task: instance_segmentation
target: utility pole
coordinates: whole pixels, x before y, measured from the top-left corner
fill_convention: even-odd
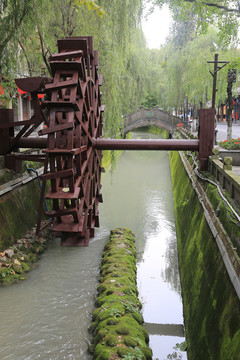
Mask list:
[[[227,136],[227,140],[230,140],[232,137],[232,117],[233,105],[233,101],[232,92],[233,82],[236,82],[236,70],[234,69],[229,69],[228,72],[227,82],[228,82],[227,88],[228,100],[227,123],[228,121]]]
[[[219,90],[216,88],[217,80],[217,74],[219,70],[220,70],[230,62],[228,61],[218,61],[218,54],[215,54],[215,56],[214,61],[209,61],[206,63],[213,63],[214,65],[214,72],[209,71],[213,78],[213,82],[212,99],[212,107],[214,110],[215,112],[215,108],[216,92]],[[214,135],[214,143],[216,144],[217,135],[217,131],[215,128]],[[223,64],[222,66],[218,66],[218,64]]]
[[[217,73],[218,69],[217,71],[218,59],[218,54],[215,54],[214,66],[213,81],[212,99],[212,108],[214,108],[215,110],[215,106],[216,92],[217,92],[216,87],[217,77]]]
[[[207,63],[213,63],[214,65],[214,72],[209,71],[210,73],[213,77],[213,83],[212,100],[212,108],[216,109],[215,108],[215,105],[216,93],[218,90],[217,88],[216,90],[217,78],[217,72],[220,70],[230,62],[228,61],[218,61],[218,54],[215,54],[215,56],[214,61],[207,61]],[[218,66],[218,64],[223,64],[222,66]]]

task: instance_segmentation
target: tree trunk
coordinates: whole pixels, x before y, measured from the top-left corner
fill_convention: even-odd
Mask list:
[[[28,71],[31,78],[33,76],[32,71],[31,64],[28,57],[27,53],[23,45],[19,39],[18,38],[18,42],[22,50],[26,60],[28,68]]]
[[[227,119],[228,126],[227,133],[227,140],[230,140],[232,137],[232,115],[233,107],[232,90],[232,81],[228,81],[227,89],[228,101]]]

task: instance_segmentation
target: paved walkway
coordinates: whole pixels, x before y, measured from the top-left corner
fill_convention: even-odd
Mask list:
[[[222,141],[227,139],[227,126],[226,122],[222,122],[224,123],[217,123],[216,129],[217,131],[217,142]],[[239,138],[240,136],[240,124],[233,124],[232,129],[232,138],[235,139]]]
[[[232,166],[232,171],[237,175],[240,177],[240,166]]]

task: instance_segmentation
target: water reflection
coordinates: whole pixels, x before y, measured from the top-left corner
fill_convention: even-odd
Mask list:
[[[165,279],[169,284],[171,288],[180,294],[181,294],[181,286],[179,277],[178,262],[178,255],[176,247],[176,238],[173,236],[169,238],[168,247],[165,254],[166,265],[165,269],[164,274],[162,272],[162,277],[165,277]]]
[[[68,248],[59,246],[59,240],[55,240],[43,255],[35,270],[30,273],[27,280],[11,287],[0,289],[0,316],[1,320],[0,343],[0,358],[9,360],[46,359],[65,359],[86,360],[91,359],[87,351],[90,338],[87,330],[90,324],[99,273],[102,251],[111,229],[121,226],[129,227],[136,235],[136,246],[139,254],[138,271],[138,285],[143,308],[144,319],[152,329],[154,334],[150,335],[150,343],[155,358],[162,360],[173,354],[175,344],[183,341],[182,335],[172,331],[182,328],[183,321],[179,279],[178,275],[173,200],[168,156],[167,152],[142,152],[130,151],[123,154],[117,165],[116,171],[112,175],[105,173],[102,178],[103,203],[100,207],[100,227],[96,232],[95,238],[91,240],[88,248]],[[186,359],[186,354],[181,358]]]
[[[119,162],[116,170],[109,179],[106,175],[103,180],[103,191],[104,199],[102,215],[103,222],[107,221],[108,227],[113,228],[117,226],[128,226],[136,235],[136,245],[138,253],[138,274],[137,278],[140,298],[143,304],[143,315],[148,327],[153,326],[158,329],[158,335],[150,334],[150,345],[153,350],[153,357],[162,360],[176,352],[174,346],[185,339],[182,334],[171,333],[174,326],[183,329],[182,303],[180,293],[180,284],[178,270],[177,249],[173,200],[168,153],[164,152],[129,151],[124,153]],[[182,359],[186,359],[186,353],[181,353]],[[142,137],[143,133],[137,133],[136,137]],[[153,137],[145,133],[145,137]]]

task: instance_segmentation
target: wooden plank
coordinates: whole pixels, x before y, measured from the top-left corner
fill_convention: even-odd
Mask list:
[[[71,78],[70,80],[54,82],[54,83],[46,85],[45,88],[46,90],[50,90],[66,88],[72,87],[77,85],[78,83],[78,81],[73,81]]]
[[[47,134],[56,132],[61,131],[72,128],[74,127],[74,123],[72,122],[68,122],[68,123],[57,125],[53,127],[49,128],[46,128],[39,131],[38,134],[41,136]]]
[[[72,176],[74,175],[74,170],[72,169],[68,169],[64,170],[55,172],[51,172],[46,174],[41,175],[41,179],[45,181],[48,180],[50,180],[60,178]]]
[[[85,57],[85,59],[88,55],[88,48],[87,39],[80,39],[76,37],[76,38],[59,39],[57,42],[57,45],[60,52],[64,51],[65,52],[68,50],[72,51],[77,50],[82,50],[83,52],[83,57]]]
[[[209,157],[212,153],[212,149],[214,145],[214,127],[215,109],[200,109],[199,116],[199,150],[200,170],[203,171],[207,171],[208,167],[208,159]]]
[[[63,60],[71,58],[77,58],[82,56],[83,54],[84,53],[80,50],[76,50],[78,51],[70,51],[54,54],[51,56],[50,55],[49,61]]]
[[[56,210],[48,211],[45,212],[46,215],[52,218],[53,217],[55,217],[67,215],[72,215],[77,213],[78,210],[75,206],[74,208],[69,208]]]
[[[66,199],[64,200],[78,199],[79,197],[80,191],[80,187],[76,187],[75,185],[75,189],[73,193],[67,192],[63,192],[62,189],[64,188],[59,188],[58,191],[54,192],[51,191],[51,187],[49,188],[45,197],[48,199]]]
[[[51,109],[54,108],[54,111],[63,112],[73,111],[72,109],[76,110],[77,111],[79,110],[77,102],[58,101],[50,101],[44,100],[42,105]]]
[[[42,214],[43,206],[44,197],[46,185],[46,181],[43,181],[42,184],[40,198],[39,202],[38,215],[36,230],[36,234],[38,234],[40,230]],[[44,167],[44,174],[47,170],[48,166],[48,154],[46,154],[45,162]]]
[[[9,127],[3,128],[1,128],[1,125],[6,124],[6,125],[11,124],[13,123],[14,117],[14,110],[12,109],[1,109],[0,112],[0,134],[1,138],[0,145],[0,153],[1,155],[5,155],[7,152],[8,147],[9,149],[10,138],[11,134],[13,137],[14,133],[14,129],[9,129]]]
[[[53,222],[52,229],[54,231],[60,232],[64,232],[79,233],[79,236],[82,231],[83,227],[83,218],[82,216],[78,224],[73,221],[71,214],[66,216],[62,218],[62,223]]]
[[[79,77],[82,77],[83,75],[82,70],[82,66],[81,61],[55,61],[50,63],[51,69],[53,74],[54,74],[58,71],[61,71],[62,74],[64,74],[64,71],[69,71],[74,72],[72,71],[77,71],[79,75]]]
[[[15,136],[12,142],[11,142],[7,151],[7,153],[13,152],[12,151],[17,145],[18,141],[28,129],[30,125],[25,125],[19,132],[16,137]]]
[[[88,131],[86,127],[88,125],[84,123],[82,119],[82,112],[78,111],[75,114],[81,125],[87,136],[92,143],[92,137]]]
[[[51,155],[68,155],[73,156],[78,154],[87,150],[87,146],[81,146],[80,148],[72,149],[66,149],[56,148],[51,150],[47,149],[43,149],[43,153],[49,153]]]

